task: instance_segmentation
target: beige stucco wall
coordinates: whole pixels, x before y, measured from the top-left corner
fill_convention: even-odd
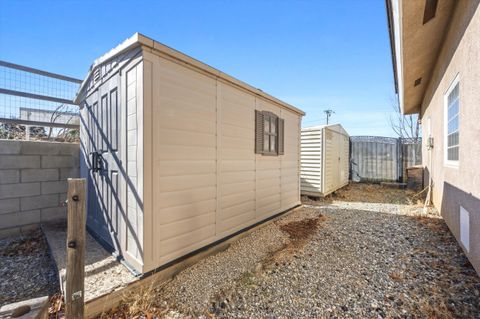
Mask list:
[[[438,59],[422,105],[422,126],[424,139],[423,152],[423,163],[434,182],[433,193],[433,203],[441,212],[452,232],[460,242],[460,221],[459,214],[461,205],[470,212],[470,251],[466,252],[470,260],[480,274],[480,171],[479,167],[480,153],[480,13],[478,9],[479,1],[459,1],[451,21],[450,27]],[[445,125],[444,114],[444,96],[451,83],[459,74],[460,102],[460,150],[458,167],[450,167],[444,163],[444,147],[445,143],[444,134]],[[434,150],[428,151],[425,144],[429,133],[429,120],[434,143]]]

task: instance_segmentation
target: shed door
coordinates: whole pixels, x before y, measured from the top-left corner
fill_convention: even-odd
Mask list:
[[[333,156],[334,163],[333,186],[333,190],[335,190],[339,187],[340,183],[341,173],[341,154],[340,150],[341,144],[341,139],[340,141],[341,136],[342,135],[337,132],[332,130],[333,136],[332,151],[334,155]]]
[[[93,231],[113,248],[120,255],[125,249],[124,212],[122,203],[126,197],[123,195],[125,188],[121,171],[121,154],[123,150],[120,142],[121,109],[119,105],[119,94],[115,76],[110,82],[103,85],[95,95],[95,100],[90,97],[88,112],[88,125],[90,134],[89,157],[89,185],[88,222]]]
[[[339,132],[325,127],[324,131],[325,137],[324,141],[325,145],[324,147],[325,169],[323,173],[325,182],[323,192],[324,194],[328,194],[336,190],[345,183],[345,179],[348,179],[348,148],[345,152],[345,147],[348,147],[348,137],[345,136]],[[347,142],[344,142],[346,138]]]
[[[339,134],[339,145],[340,167],[340,177],[339,175],[340,180],[339,181],[340,185],[342,185],[346,183],[348,183],[349,173],[349,137],[345,135],[341,134]]]

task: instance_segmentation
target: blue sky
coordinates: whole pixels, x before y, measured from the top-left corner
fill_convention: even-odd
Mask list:
[[[394,136],[387,120],[395,97],[384,0],[250,1],[88,1],[15,1],[0,0],[0,59],[83,79],[92,61],[136,32],[142,33],[265,91],[306,111],[304,126],[325,124],[323,110],[328,108],[336,111],[330,121],[342,123],[351,135],[373,135]]]

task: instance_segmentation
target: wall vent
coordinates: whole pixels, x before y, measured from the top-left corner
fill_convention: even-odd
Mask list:
[[[93,78],[93,82],[96,83],[100,80],[100,68],[96,68],[94,71]]]
[[[426,0],[425,3],[425,7],[423,20],[423,24],[425,24],[435,17],[437,8],[438,0]]]
[[[469,226],[469,213],[466,209],[461,206],[460,207],[460,239],[462,244],[468,253],[470,249],[469,244],[470,235]]]

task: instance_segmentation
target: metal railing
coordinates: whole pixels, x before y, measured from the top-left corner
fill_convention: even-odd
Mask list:
[[[24,139],[73,141],[78,140],[79,118],[78,106],[73,103],[75,95],[82,81],[74,78],[37,69],[0,60],[0,139]]]

